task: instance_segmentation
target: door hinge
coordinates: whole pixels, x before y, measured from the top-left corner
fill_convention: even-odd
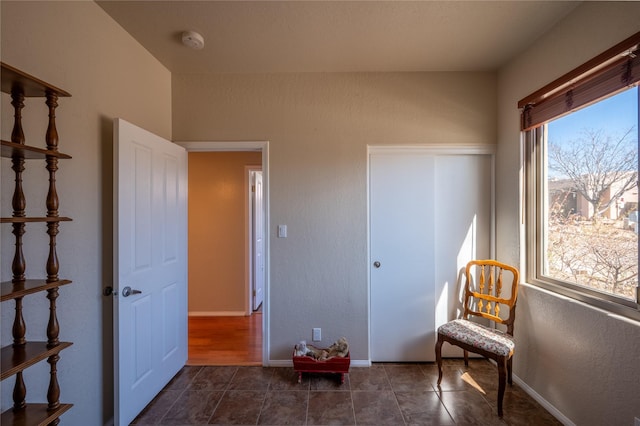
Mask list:
[[[252,185],[251,188],[251,192],[254,192],[255,194],[255,185]]]

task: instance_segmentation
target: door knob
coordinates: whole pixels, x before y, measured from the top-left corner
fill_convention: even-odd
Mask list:
[[[131,295],[140,294],[142,293],[142,291],[134,289],[128,286],[126,286],[122,291],[122,295],[123,297],[127,297]]]
[[[379,261],[375,261],[373,264],[374,267],[376,268],[380,268],[381,264]]]

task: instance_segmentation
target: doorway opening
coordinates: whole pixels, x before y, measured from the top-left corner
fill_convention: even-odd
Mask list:
[[[194,248],[189,242],[189,365],[267,365],[268,355],[268,270],[269,264],[268,221],[268,142],[176,142],[186,149],[189,155],[190,178],[192,161],[195,165],[208,155],[223,159],[214,166],[216,170],[233,167],[233,178],[223,177],[192,183],[198,185],[203,203],[196,207],[199,217],[194,217],[189,213],[189,237],[201,243]],[[220,234],[204,235],[205,227],[216,228]],[[196,199],[190,179],[189,188],[190,211],[192,207],[191,199]],[[204,270],[192,270],[192,260],[204,265]],[[214,201],[205,201],[213,192],[217,193]],[[209,244],[216,240],[225,240],[225,244]],[[206,221],[203,227],[197,226],[199,220]]]
[[[262,305],[264,301],[264,287],[265,279],[264,272],[265,268],[264,259],[264,253],[265,249],[264,242],[265,229],[264,216],[264,199],[263,176],[262,167],[246,166],[246,175],[248,179],[246,187],[248,198],[247,208],[249,215],[247,226],[249,233],[249,248],[248,252],[249,262],[248,273],[249,271],[249,296],[250,314],[261,314]]]

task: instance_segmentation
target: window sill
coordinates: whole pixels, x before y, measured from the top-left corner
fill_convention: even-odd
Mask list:
[[[613,302],[593,297],[587,295],[569,288],[549,283],[525,282],[521,284],[524,287],[531,288],[570,303],[578,304],[588,309],[594,310],[609,317],[624,321],[633,325],[640,326],[640,310]]]

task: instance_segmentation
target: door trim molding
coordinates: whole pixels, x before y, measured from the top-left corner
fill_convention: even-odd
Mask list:
[[[269,167],[269,141],[175,141],[175,143],[183,147],[189,152],[258,151],[262,153],[263,193],[263,199],[265,214],[265,233],[264,237],[265,241],[265,272],[264,295],[262,319],[262,366],[268,366],[270,342],[269,330],[270,310],[270,236],[269,228],[270,224]]]
[[[268,150],[269,141],[241,141],[237,142],[231,141],[204,141],[200,142],[186,141],[175,141],[175,143],[185,148],[189,152],[200,152],[223,151],[263,151]]]
[[[495,155],[497,150],[497,145],[473,144],[421,144],[419,145],[367,145],[367,155],[371,154],[400,153],[409,153],[437,155]]]

